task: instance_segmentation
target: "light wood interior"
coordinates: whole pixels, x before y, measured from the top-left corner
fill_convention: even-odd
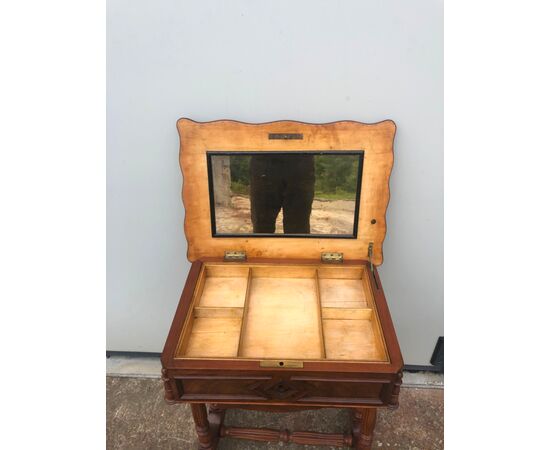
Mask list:
[[[257,276],[253,268],[247,321],[240,356],[253,358],[298,359],[318,359],[322,357],[319,330],[318,304],[314,277],[287,277]]]
[[[388,362],[387,353],[365,266],[285,265],[234,263],[206,263],[203,269],[196,287],[192,304],[192,313],[188,317],[183,329],[176,354],[176,358],[285,359],[308,360],[340,360]]]
[[[228,271],[220,270],[221,267],[213,266],[211,267],[206,267],[206,273],[203,290],[200,299],[199,306],[208,307],[243,307],[244,305],[248,274],[248,267],[227,267]]]

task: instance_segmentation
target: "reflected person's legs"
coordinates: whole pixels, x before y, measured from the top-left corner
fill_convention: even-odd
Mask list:
[[[295,157],[286,174],[283,204],[283,222],[285,234],[310,234],[310,218],[314,196],[315,180],[313,155],[304,156],[300,155]]]
[[[287,188],[286,194],[283,201],[283,217],[284,233],[310,234],[310,218],[314,193],[314,181],[303,181],[300,183],[295,183],[291,186]]]
[[[282,178],[280,174],[272,168],[268,157],[260,155],[251,157],[250,170],[250,189],[251,219],[254,233],[275,233],[275,227],[276,219],[282,206]]]

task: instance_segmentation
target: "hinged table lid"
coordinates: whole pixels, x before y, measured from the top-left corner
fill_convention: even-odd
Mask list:
[[[228,252],[244,252],[247,258],[318,259],[322,253],[342,253],[344,260],[369,260],[376,265],[382,264],[382,245],[386,231],[385,215],[389,199],[389,178],[393,163],[393,143],[396,127],[393,121],[388,120],[374,124],[345,121],[323,124],[309,124],[292,121],[282,121],[260,124],[251,124],[227,120],[201,123],[181,118],[177,124],[180,140],[180,164],[184,178],[183,199],[185,210],[185,233],[188,243],[188,259],[192,261],[207,257],[223,257]]]

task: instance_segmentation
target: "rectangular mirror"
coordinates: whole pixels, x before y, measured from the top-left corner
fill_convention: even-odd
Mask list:
[[[362,173],[363,151],[321,151],[285,152],[258,151],[254,152],[207,152],[212,232],[213,237],[307,237],[356,238]]]

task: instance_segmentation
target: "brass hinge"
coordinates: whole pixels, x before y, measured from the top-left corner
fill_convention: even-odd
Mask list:
[[[246,256],[246,252],[244,251],[225,251],[224,256],[224,261],[246,261],[247,257]]]
[[[374,266],[372,261],[373,255],[373,242],[369,242],[368,249],[368,257],[370,265],[371,271],[373,274],[374,277]]]
[[[325,253],[321,253],[321,261],[324,263],[342,263],[343,261],[343,253],[335,252],[323,252]]]

